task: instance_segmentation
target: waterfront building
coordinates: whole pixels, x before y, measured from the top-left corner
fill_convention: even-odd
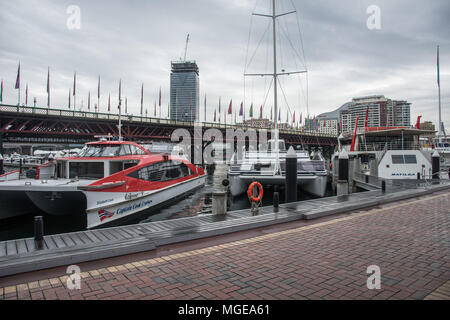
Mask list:
[[[355,127],[356,118],[359,117],[358,124],[359,131],[363,131],[365,123],[367,109],[369,110],[367,127],[410,127],[411,122],[410,115],[410,109],[411,103],[404,101],[391,100],[381,95],[377,96],[371,96],[355,98],[352,101],[345,109],[340,111],[340,119],[343,132],[352,132]]]
[[[259,119],[249,119],[244,121],[243,124],[250,127],[261,128],[266,128],[266,129],[274,127],[273,126],[273,122],[268,119],[261,119],[257,118]]]
[[[176,61],[171,63],[170,90],[170,119],[172,120],[193,122],[198,119],[199,109],[199,69],[195,61]]]

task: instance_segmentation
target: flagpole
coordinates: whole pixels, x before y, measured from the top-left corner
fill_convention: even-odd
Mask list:
[[[442,140],[442,134],[443,136],[442,127],[441,108],[441,99],[440,80],[440,75],[439,56],[439,46],[437,46],[437,70],[438,78],[437,76],[438,87],[439,115],[439,122],[438,127],[439,125],[438,135],[439,141],[441,144]]]

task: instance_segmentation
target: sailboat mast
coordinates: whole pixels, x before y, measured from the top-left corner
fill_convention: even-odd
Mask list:
[[[274,126],[275,142],[276,162],[276,166],[275,170],[279,170],[279,146],[278,139],[279,141],[278,122],[278,118],[277,89],[277,61],[276,38],[276,5],[275,0],[272,0],[273,8],[273,12],[272,16],[273,22],[273,58],[274,66],[273,74],[274,84],[274,105],[275,119]]]

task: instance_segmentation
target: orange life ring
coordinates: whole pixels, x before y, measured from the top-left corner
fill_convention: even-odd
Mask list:
[[[255,181],[249,186],[248,191],[248,196],[251,202],[259,202],[262,200],[263,194],[263,189],[262,185],[258,182]],[[253,194],[253,189],[255,186],[259,188],[259,192],[258,197],[254,197]]]

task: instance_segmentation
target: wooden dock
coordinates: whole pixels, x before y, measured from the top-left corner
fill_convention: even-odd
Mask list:
[[[378,190],[356,193],[345,196],[324,198],[280,205],[279,212],[275,213],[272,206],[260,208],[259,215],[252,215],[249,209],[229,212],[223,216],[217,216],[212,214],[110,228],[54,235],[44,236],[44,250],[36,250],[33,238],[22,239],[0,242],[0,277],[15,274],[95,260],[156,249],[158,246],[224,234],[303,219],[312,219],[339,213],[342,213],[406,199],[443,190],[450,189],[450,180],[435,184],[429,184],[417,185],[411,189],[406,189],[393,185],[391,191],[384,193]]]

